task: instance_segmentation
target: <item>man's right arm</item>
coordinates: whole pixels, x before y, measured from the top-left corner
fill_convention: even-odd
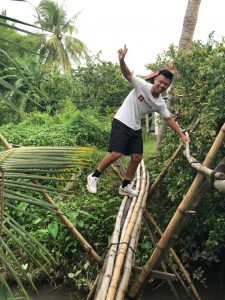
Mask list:
[[[124,59],[128,50],[125,45],[123,49],[122,48],[118,50],[118,56],[120,64],[120,68],[123,75],[129,82],[131,82],[132,74],[132,73],[127,66]]]

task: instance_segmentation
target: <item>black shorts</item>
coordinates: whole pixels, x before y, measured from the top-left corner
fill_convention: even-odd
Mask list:
[[[114,151],[119,153],[123,153],[124,155],[137,154],[143,154],[143,147],[142,130],[136,130],[132,129],[116,119],[113,119],[111,132],[108,151],[110,152]]]

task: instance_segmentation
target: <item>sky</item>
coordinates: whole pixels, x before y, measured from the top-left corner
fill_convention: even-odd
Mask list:
[[[127,0],[58,0],[58,4],[63,4],[69,18],[81,11],[75,24],[78,29],[78,32],[75,37],[80,39],[86,44],[92,55],[102,52],[101,58],[114,63],[118,63],[117,50],[126,44],[128,49],[126,60],[128,67],[137,74],[146,75],[150,73],[145,67],[145,65],[154,62],[157,55],[167,50],[168,46],[173,43],[178,46],[183,24],[183,22],[188,0],[141,0],[137,1]],[[214,37],[219,41],[225,34],[225,20],[224,16],[225,6],[225,0],[202,0],[199,11],[198,19],[193,40],[199,39],[206,42],[210,33],[215,30]],[[6,9],[8,16],[30,23],[35,22],[35,8],[41,0],[30,0],[25,2],[6,0],[0,0],[0,10]]]

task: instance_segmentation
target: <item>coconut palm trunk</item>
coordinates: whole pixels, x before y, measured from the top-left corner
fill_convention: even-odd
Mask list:
[[[179,43],[179,49],[183,49],[187,48],[190,43],[192,42],[195,29],[197,23],[199,7],[200,7],[201,0],[189,0],[187,6],[186,12],[184,18],[182,31]],[[166,125],[163,123],[164,124],[160,125],[160,129],[157,136],[157,142],[156,149],[159,153],[160,149],[161,143],[164,137],[164,134],[166,129]],[[172,85],[168,96],[168,97],[171,103],[173,96],[173,87]]]
[[[193,38],[194,33],[197,22],[198,17],[198,13],[201,1],[202,0],[189,0],[188,2],[186,11],[183,23],[183,26],[179,44],[179,49],[182,49],[187,48],[187,47],[191,42]]]

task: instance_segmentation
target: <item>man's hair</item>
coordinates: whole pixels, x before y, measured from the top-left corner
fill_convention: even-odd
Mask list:
[[[162,75],[166,77],[166,78],[171,80],[172,82],[173,78],[173,73],[166,69],[163,69],[159,71],[158,75]]]

